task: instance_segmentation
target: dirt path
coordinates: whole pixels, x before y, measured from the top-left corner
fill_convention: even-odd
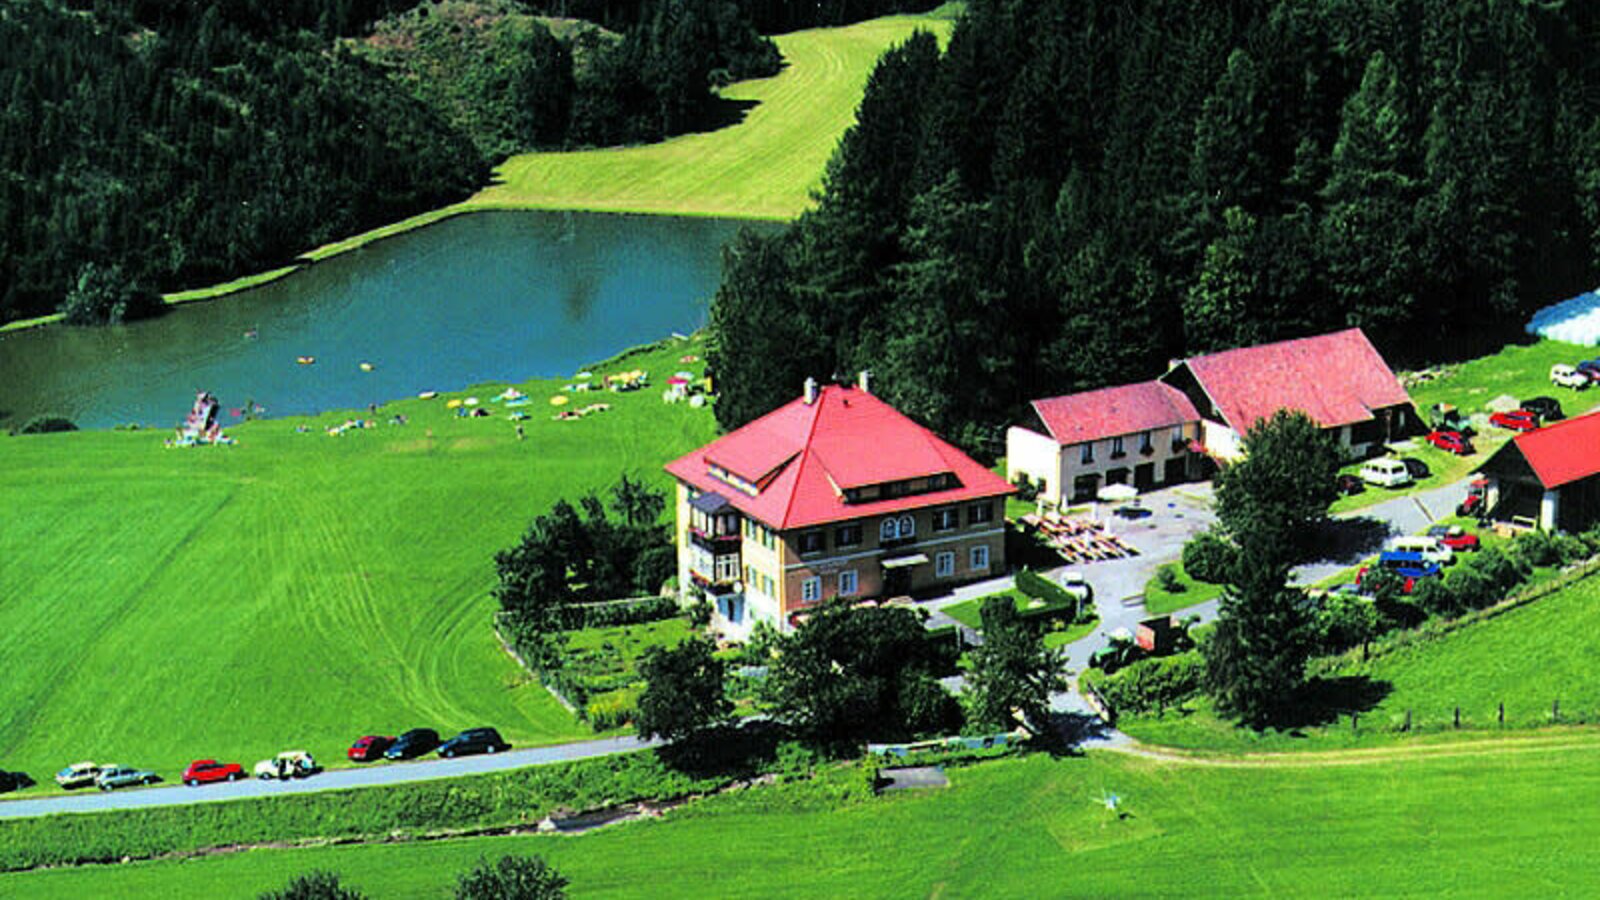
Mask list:
[[[1600,752],[1600,731],[1573,728],[1549,732],[1367,748],[1354,748],[1320,751],[1232,754],[1189,751],[1145,745],[1132,740],[1104,744],[1103,749],[1172,764],[1236,768],[1259,767],[1295,768],[1384,764],[1414,760],[1502,756],[1506,754]]]

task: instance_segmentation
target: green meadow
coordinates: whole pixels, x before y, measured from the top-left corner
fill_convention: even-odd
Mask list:
[[[326,763],[339,763],[352,737],[428,725],[445,731],[489,723],[520,745],[578,739],[591,734],[504,653],[491,629],[493,557],[556,499],[607,488],[624,471],[665,488],[661,463],[710,439],[716,431],[710,409],[663,404],[658,391],[576,394],[568,409],[603,401],[613,408],[571,421],[554,421],[549,397],[562,394],[562,380],[522,384],[534,401],[520,441],[506,409],[489,402],[505,385],[486,385],[429,400],[409,399],[379,408],[375,426],[331,437],[324,430],[365,412],[251,422],[230,429],[235,447],[166,448],[164,431],[113,431],[0,438],[0,494],[8,502],[0,527],[0,731],[0,768],[25,770],[50,788],[48,774],[80,758],[150,767],[172,780],[187,761],[208,756],[249,764],[288,748],[306,748]],[[679,357],[703,352],[697,341],[672,340],[595,370],[643,369],[658,375],[685,367]],[[472,394],[495,415],[458,419],[445,402]],[[409,425],[387,424],[396,413],[409,417]]]
[[[455,875],[486,855],[541,853],[570,878],[574,897],[793,897],[1346,896],[1383,895],[1513,896],[1584,895],[1600,890],[1600,844],[1591,839],[1593,811],[1600,798],[1600,745],[1591,733],[1566,732],[1535,738],[1403,752],[1219,765],[1181,763],[1096,751],[1083,758],[1034,755],[952,770],[950,788],[873,798],[846,785],[848,775],[715,797],[646,821],[577,836],[518,836],[298,850],[257,850],[191,859],[0,875],[0,892],[12,898],[102,896],[126,898],[253,896],[311,868],[329,869],[373,898],[447,897]],[[1117,813],[1105,807],[1109,794],[1119,798]]]

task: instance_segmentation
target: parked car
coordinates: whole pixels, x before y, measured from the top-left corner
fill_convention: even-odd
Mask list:
[[[1411,483],[1413,478],[1407,465],[1402,460],[1391,458],[1381,458],[1368,461],[1359,470],[1360,477],[1365,483],[1387,487],[1400,487]]]
[[[1413,579],[1438,576],[1442,570],[1439,564],[1425,558],[1420,552],[1402,550],[1386,550],[1380,554],[1378,563],[1381,567],[1393,570],[1404,578]]]
[[[440,740],[436,731],[426,728],[416,728],[408,731],[399,736],[383,753],[384,759],[395,760],[410,759],[424,754],[439,746]]]
[[[382,759],[384,752],[395,742],[396,738],[392,736],[365,735],[357,739],[347,751],[347,758],[352,761],[364,762]]]
[[[1548,422],[1559,421],[1565,418],[1559,402],[1554,398],[1547,396],[1538,396],[1522,400],[1520,406],[1521,410],[1533,413],[1542,422]]]
[[[191,786],[222,781],[235,781],[246,776],[243,767],[237,763],[224,763],[211,759],[195,760],[184,770],[182,778],[184,784]]]
[[[1458,455],[1469,455],[1475,451],[1471,443],[1460,431],[1444,431],[1436,430],[1429,433],[1425,438],[1429,443],[1445,451]]]
[[[1578,371],[1575,367],[1565,364],[1555,364],[1550,371],[1550,381],[1556,386],[1577,390],[1581,390],[1589,385],[1590,379],[1586,373]]]
[[[1460,412],[1455,405],[1443,403],[1435,403],[1429,409],[1429,425],[1431,430],[1440,431],[1451,431],[1458,432],[1465,436],[1473,435],[1474,430],[1468,417]]]
[[[102,768],[95,780],[96,785],[102,792],[121,787],[153,784],[161,780],[157,774],[148,770],[140,770],[130,766],[110,765]]]
[[[1390,550],[1415,553],[1424,560],[1441,566],[1451,564],[1454,560],[1454,551],[1434,537],[1426,535],[1406,535],[1390,539],[1385,546]]]
[[[1457,507],[1456,514],[1460,516],[1476,516],[1482,518],[1487,512],[1486,506],[1488,481],[1484,478],[1478,478],[1470,482],[1467,494]]]
[[[86,761],[70,765],[57,773],[54,777],[58,785],[65,789],[73,789],[92,785],[100,771],[101,767],[95,763]]]
[[[34,785],[35,781],[28,774],[21,772],[11,772],[0,770],[0,793],[23,789]]]
[[[1087,582],[1082,571],[1070,570],[1063,573],[1060,577],[1061,585],[1065,591],[1072,595],[1081,603],[1088,601],[1092,598],[1092,588]]]
[[[1365,489],[1365,484],[1361,478],[1356,475],[1347,473],[1338,475],[1335,482],[1336,492],[1342,496],[1349,496],[1362,493]]]
[[[1492,414],[1489,419],[1490,424],[1503,428],[1521,432],[1531,431],[1539,427],[1538,418],[1533,414],[1520,409],[1511,411],[1497,412]]]
[[[478,753],[495,753],[510,747],[493,727],[480,727],[466,730],[446,741],[438,747],[438,755],[445,758]]]
[[[1576,371],[1588,378],[1591,383],[1600,379],[1600,357],[1579,362],[1576,366]]]
[[[253,770],[257,778],[264,780],[276,779],[280,780],[307,777],[322,770],[309,752],[302,750],[284,751],[271,759],[259,761]]]
[[[1427,478],[1431,475],[1431,471],[1427,464],[1420,460],[1413,458],[1401,458],[1400,461],[1405,467],[1407,471],[1414,480],[1419,480]]]
[[[1467,531],[1460,526],[1435,525],[1428,528],[1427,535],[1436,539],[1445,546],[1449,547],[1456,552],[1469,552],[1478,550],[1481,546],[1480,540],[1478,536]]]

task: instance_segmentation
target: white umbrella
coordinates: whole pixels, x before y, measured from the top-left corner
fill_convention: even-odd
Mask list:
[[[1138,497],[1138,491],[1133,486],[1126,484],[1111,484],[1100,488],[1097,493],[1097,499],[1103,502],[1116,503],[1129,501]]]

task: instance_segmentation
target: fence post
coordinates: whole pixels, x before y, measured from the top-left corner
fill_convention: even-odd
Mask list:
[[[1412,728],[1412,711],[1409,707],[1406,711],[1405,720],[1403,731],[1410,732]]]
[[[1351,712],[1351,721],[1352,733],[1358,734],[1358,725],[1359,713]]]
[[[1552,712],[1552,719],[1558,721],[1560,718],[1559,697],[1553,701]]]
[[[1460,727],[1460,709],[1459,705],[1454,708],[1454,727],[1459,730]]]

